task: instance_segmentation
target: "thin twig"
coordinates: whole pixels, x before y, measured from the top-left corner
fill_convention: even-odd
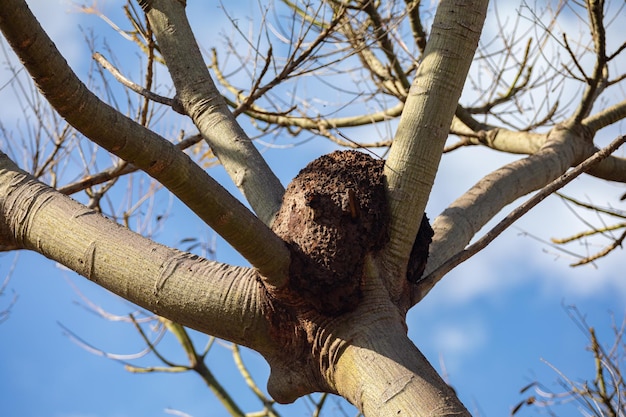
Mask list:
[[[88,188],[137,171],[140,170],[135,166],[122,161],[122,162],[96,174],[87,176],[73,183],[57,188],[58,191],[66,195],[70,195]],[[202,141],[202,136],[197,134],[184,139],[174,145],[181,150],[186,149]]]
[[[113,77],[125,86],[135,92],[152,101],[172,107],[173,109],[177,109],[177,100],[159,95],[148,90],[140,85],[133,82],[127,78],[101,54],[97,52],[93,54],[93,58],[113,75]]]
[[[577,262],[570,265],[571,267],[580,266],[592,262],[607,255],[618,247],[623,245],[622,244],[626,236],[626,230],[621,236],[612,243],[606,247],[602,250],[588,257],[584,258]]]

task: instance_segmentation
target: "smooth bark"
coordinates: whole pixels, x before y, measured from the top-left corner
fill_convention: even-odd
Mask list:
[[[46,186],[19,169],[4,154],[0,158],[0,243],[34,250],[70,268],[94,282],[147,309],[198,330],[250,347],[262,353],[272,367],[268,387],[275,399],[286,403],[315,390],[340,394],[357,406],[367,417],[469,415],[459,400],[406,335],[405,311],[424,296],[442,277],[431,277],[410,288],[405,271],[455,112],[462,117],[457,105],[486,15],[487,0],[440,2],[429,40],[406,102],[376,116],[382,118],[403,112],[385,169],[391,215],[389,244],[380,252],[367,254],[363,276],[358,276],[361,297],[354,310],[322,314],[288,281],[289,253],[284,242],[267,228],[280,204],[283,188],[234,118],[211,79],[184,12],[184,0],[141,0],[175,85],[182,112],[189,115],[260,218],[254,216],[186,156],[161,137],[126,118],[91,94],[68,66],[21,0],[5,0],[0,7],[0,27],[38,86],[56,110],[89,139],[140,168],[165,185],[219,233],[257,269],[236,267],[209,261],[159,245],[133,233]],[[533,154],[489,174],[449,207],[434,222],[435,233],[427,274],[464,248],[479,230],[506,205],[553,180],[593,151],[593,134],[606,122],[624,114],[624,104],[607,113],[553,129],[548,135],[514,134],[465,120],[463,128],[482,135],[477,142],[512,152]],[[394,65],[391,46],[379,24],[378,40]],[[364,4],[375,21],[373,2]],[[342,123],[362,123],[355,118],[343,118]],[[406,76],[397,65],[396,75]],[[607,176],[621,168],[609,168]]]
[[[507,205],[521,197],[544,186],[562,174],[570,167],[585,158],[589,142],[588,138],[581,137],[581,129],[561,127],[552,130],[545,145],[539,152],[524,158],[513,162],[487,175],[456,200],[436,218],[433,227],[435,234],[430,249],[429,261],[425,273],[428,278],[414,287],[413,303],[418,303],[443,276],[427,276],[434,270],[465,247],[481,228]]]
[[[495,150],[512,154],[533,154],[542,149],[548,138],[548,133],[544,134],[524,131],[515,131],[478,122],[474,119],[461,108],[457,108],[457,115],[461,118],[454,118],[450,130],[463,137],[467,144],[483,145]],[[583,129],[587,131],[588,135],[593,136],[603,128],[609,126],[626,117],[626,101],[622,101],[584,119],[580,124]],[[612,155],[590,170],[588,174],[607,181],[626,182],[626,159]],[[585,151],[588,156],[597,152],[598,148],[589,143]]]
[[[242,192],[253,209],[265,224],[270,225],[281,204],[284,189],[259,152],[235,119],[222,96],[212,80],[186,16],[184,2],[168,0],[146,0],[139,2],[146,13],[154,31],[160,51],[164,58],[176,89],[177,97],[184,111],[193,121],[235,184]]]
[[[21,170],[5,155],[0,153],[0,238],[19,247],[35,251],[73,270],[97,284],[146,309],[197,330],[263,351],[272,347],[269,326],[264,314],[266,307],[262,303],[261,289],[255,270],[211,261],[158,244],[131,231],[38,181],[29,174]]]
[[[107,150],[143,170],[164,185],[256,267],[277,286],[284,284],[289,257],[285,244],[246,208],[185,154],[157,134],[126,117],[102,101],[79,80],[40,25],[23,0],[6,0],[0,4],[0,27],[4,35],[37,84],[39,89],[59,114],[84,135]]]
[[[364,301],[357,311],[360,320],[365,320],[368,324],[364,326],[354,326],[350,320],[344,322],[335,329],[339,340],[349,341],[340,355],[332,372],[331,379],[338,392],[361,410],[365,416],[394,417],[399,415],[416,416],[471,416],[467,410],[457,397],[415,345],[408,339],[404,315],[386,296],[382,276],[384,269],[368,262],[368,279]]]
[[[469,2],[443,1],[439,4],[424,55],[412,84],[386,164],[385,173],[388,183],[388,192],[391,215],[390,242],[384,256],[388,267],[396,270],[393,276],[403,276],[402,269],[407,264],[435,176],[455,110],[476,49],[486,14],[488,0]],[[392,282],[394,296],[398,296],[404,281]]]

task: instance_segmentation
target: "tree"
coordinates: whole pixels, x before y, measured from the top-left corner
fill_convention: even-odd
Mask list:
[[[77,203],[36,179],[45,169],[26,174],[4,155],[2,162],[0,234],[5,249],[33,249],[146,309],[194,329],[247,346],[261,353],[273,369],[267,386],[275,400],[286,402],[316,391],[337,393],[356,405],[366,416],[468,414],[463,406],[406,335],[405,315],[454,267],[478,251],[521,214],[582,171],[610,181],[624,182],[624,159],[611,155],[624,139],[620,138],[598,153],[593,141],[599,130],[624,118],[626,101],[592,111],[607,89],[623,80],[624,74],[612,75],[624,44],[607,49],[605,4],[591,1],[585,5],[592,37],[574,48],[566,35],[560,44],[570,57],[564,68],[537,76],[532,70],[546,49],[555,20],[551,20],[534,42],[503,36],[505,61],[493,68],[493,82],[480,106],[458,104],[475,53],[488,2],[440,3],[427,35],[417,1],[386,5],[370,2],[329,2],[318,5],[285,3],[302,30],[292,30],[285,61],[275,57],[273,47],[262,50],[261,40],[253,46],[252,72],[245,94],[226,78],[215,56],[210,76],[186,18],[184,1],[139,1],[148,19],[145,25],[135,18],[136,36],[151,62],[165,63],[177,94],[170,101],[149,95],[151,78],[139,92],[170,105],[173,110],[190,117],[202,137],[244,195],[254,214],[223,188],[178,147],[147,127],[146,112],[134,121],[103,102],[77,78],[21,0],[7,0],[0,10],[0,28],[50,105],[82,135],[126,162],[100,177],[107,181],[130,169],[140,169],[166,187],[246,258],[252,267],[234,267],[161,246],[98,214],[100,195],[90,188],[91,207]],[[368,145],[340,137],[344,128],[399,118],[391,143],[384,164],[362,153],[333,154],[312,162],[285,191],[235,117],[243,114],[257,121],[259,128],[287,133],[314,132],[350,146],[364,147]],[[432,234],[422,218],[449,132],[462,138],[460,145],[478,144],[508,152],[529,155],[489,174],[435,219],[425,273],[422,253]],[[359,117],[331,117],[310,112],[304,100],[297,106],[277,100],[271,90],[309,74],[318,75],[332,67],[338,78],[368,74],[355,97],[368,101],[377,100],[378,111]],[[553,91],[567,77],[582,83],[576,106],[564,108],[548,93],[526,124],[516,106],[539,91]],[[544,189],[477,242],[467,246],[485,224],[510,203],[532,191]],[[488,68],[493,64],[486,48],[477,57]],[[212,80],[217,80],[228,90],[223,97]],[[396,34],[410,32],[410,42],[402,42]],[[64,148],[60,141],[50,160]]]

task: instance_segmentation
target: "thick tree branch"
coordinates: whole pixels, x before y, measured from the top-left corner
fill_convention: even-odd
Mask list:
[[[259,152],[235,119],[211,78],[185,14],[184,2],[169,0],[138,1],[150,20],[161,53],[165,60],[177,92],[177,97],[186,113],[193,121],[236,185],[242,192],[258,216],[265,224],[270,225],[282,202],[284,189]]]
[[[126,117],[99,99],[79,80],[37,21],[23,0],[5,0],[0,5],[0,28],[18,56],[54,109],[80,132],[97,144],[144,171],[164,185],[237,250],[266,277],[271,277],[273,285],[280,286],[285,282],[289,256],[284,243],[237,200],[186,155],[172,144],[155,133]]]
[[[626,99],[620,102],[584,119],[582,125],[594,132],[596,132],[603,128],[615,123],[625,118],[626,118]]]
[[[269,324],[266,320],[261,289],[255,269],[236,267],[207,260],[160,245],[125,228],[40,182],[19,168],[4,154],[0,154],[0,240],[33,250],[68,267],[99,285],[148,310],[200,331],[263,351],[270,346]]]
[[[459,106],[456,112],[457,117],[452,122],[451,130],[456,134],[464,137],[468,144],[483,145],[498,151],[517,154],[533,154],[540,150],[547,140],[547,135],[538,133],[513,131],[508,129],[497,127],[476,121],[465,109]],[[588,131],[591,138],[601,129],[626,118],[626,100],[612,106],[584,119],[581,124],[583,129]],[[611,155],[586,171],[588,175],[607,180],[619,182],[626,182],[626,159]],[[585,156],[589,156],[598,151],[598,147],[588,144]]]
[[[430,249],[430,254],[424,279],[414,287],[413,303],[418,303],[443,275],[427,276],[450,258],[463,250],[480,229],[504,207],[520,197],[543,187],[561,175],[571,166],[585,158],[588,141],[580,138],[572,130],[565,128],[555,128],[549,135],[546,145],[537,153],[511,163],[487,175],[469,190],[455,201],[435,219],[433,226],[435,233]]]
[[[460,3],[451,1],[443,1],[439,4],[422,62],[414,79],[385,168],[388,185],[388,192],[391,215],[391,238],[384,257],[387,265],[406,265],[438,167],[445,142],[469,67],[473,58],[486,14],[487,0]]]
[[[379,332],[370,334],[366,337],[354,339],[354,343],[347,347],[338,364],[337,380],[341,395],[348,399],[360,409],[365,416],[379,416],[383,417],[400,415],[419,416],[449,416],[470,417],[469,413],[461,403],[451,389],[442,379],[424,356],[406,336],[398,336],[403,333],[397,322],[388,323],[388,329],[378,328]]]
[[[466,111],[459,106],[456,113],[457,116],[462,115],[462,118],[456,117],[452,120],[451,130],[455,135],[465,137],[470,144],[483,145],[495,150],[509,153],[520,154],[532,154],[538,151],[545,143],[548,134],[543,134],[528,132],[520,132],[476,122]]]
[[[574,179],[591,168],[602,160],[606,158],[626,141],[626,136],[621,136],[612,142],[609,146],[598,151],[571,170],[565,173],[553,181],[524,203],[516,208],[493,228],[473,244],[453,256],[446,261],[434,271],[433,271],[418,284],[420,288],[420,292],[425,294],[437,281],[455,267],[483,249],[505,230],[511,226],[518,219],[550,195],[566,185]]]
[[[583,128],[589,131],[591,135],[595,136],[599,130],[626,118],[626,99],[597,113],[584,119],[581,124]],[[595,177],[611,181],[626,183],[626,159],[612,155],[611,154],[608,158],[604,159],[589,169],[586,173]],[[598,147],[590,146],[587,152],[590,155],[598,151]]]
[[[588,174],[601,179],[623,183],[626,183],[626,159],[612,155],[603,160],[598,164],[594,166],[587,172]],[[597,148],[593,147],[593,151],[597,151]]]

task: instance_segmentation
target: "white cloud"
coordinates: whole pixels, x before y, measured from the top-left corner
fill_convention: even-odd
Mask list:
[[[450,320],[433,323],[427,341],[422,341],[417,337],[418,346],[426,347],[428,351],[437,355],[438,360],[431,356],[431,359],[439,362],[433,364],[436,368],[440,369],[443,374],[452,373],[457,373],[462,366],[471,358],[485,349],[489,338],[485,320],[473,317],[469,319],[456,317]]]
[[[435,330],[433,336],[433,344],[439,351],[454,355],[468,354],[484,346],[487,338],[485,330],[482,321],[473,320],[467,321],[460,321],[450,324],[438,326]]]

